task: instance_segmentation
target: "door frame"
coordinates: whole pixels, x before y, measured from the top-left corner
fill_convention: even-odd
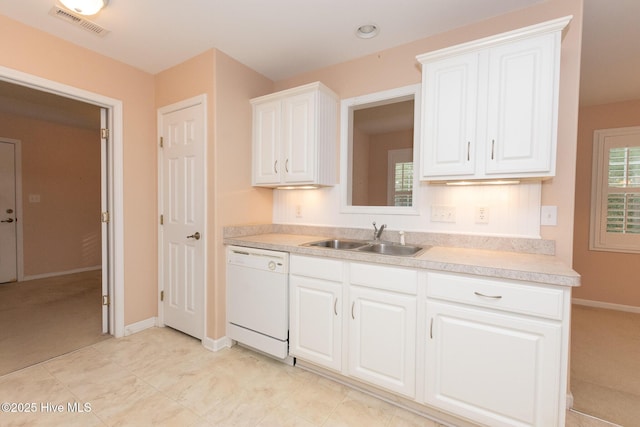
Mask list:
[[[162,186],[163,178],[163,159],[162,149],[160,146],[160,138],[163,134],[163,116],[169,113],[201,104],[203,117],[203,140],[204,145],[203,150],[204,208],[204,215],[203,234],[204,238],[203,253],[203,258],[204,262],[203,269],[203,296],[204,300],[203,313],[203,337],[201,341],[204,345],[207,336],[207,280],[208,270],[207,266],[208,254],[208,219],[207,215],[208,211],[207,183],[208,177],[208,164],[207,160],[208,152],[207,145],[208,137],[207,114],[207,98],[206,94],[201,94],[178,102],[161,107],[157,111],[157,144],[158,208],[158,293],[158,326],[165,326],[164,319],[164,307],[161,298],[161,293],[164,289],[163,250],[162,237],[163,239],[163,232],[159,217],[163,210],[164,195]]]
[[[111,98],[88,91],[6,67],[0,65],[0,80],[88,103],[107,109],[110,137],[109,149],[107,155],[109,159],[108,178],[109,200],[108,204],[110,216],[108,255],[111,262],[107,266],[111,280],[109,284],[109,333],[118,337],[124,336],[124,250],[123,171],[123,106],[121,100]]]
[[[23,258],[24,254],[23,243],[23,226],[22,191],[22,149],[21,140],[2,137],[0,134],[0,142],[12,144],[14,145],[14,153],[15,189],[15,217],[17,218],[16,225],[16,270],[17,281],[22,281],[24,277],[24,269]]]

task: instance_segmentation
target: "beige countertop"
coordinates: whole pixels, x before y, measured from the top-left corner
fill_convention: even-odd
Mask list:
[[[307,243],[336,237],[327,236],[275,233],[259,234],[224,238],[224,244],[282,251],[293,253],[375,263],[477,275],[571,287],[580,285],[580,275],[552,255],[547,255],[494,250],[439,246],[429,246],[426,250],[414,257],[403,257],[365,253],[352,250],[339,250],[327,248],[302,246]]]

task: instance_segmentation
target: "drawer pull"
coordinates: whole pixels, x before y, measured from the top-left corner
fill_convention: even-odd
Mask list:
[[[336,296],[334,303],[334,313],[337,317],[338,314],[337,309],[337,303],[338,301]]]
[[[500,295],[487,295],[480,293],[476,291],[477,292],[474,292],[475,295],[480,297],[492,299],[500,299],[503,297]]]

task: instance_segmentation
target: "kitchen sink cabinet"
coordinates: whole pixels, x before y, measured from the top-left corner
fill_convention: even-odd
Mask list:
[[[428,323],[427,328],[425,359],[425,403],[486,425],[499,426],[564,426],[566,380],[566,366],[568,347],[567,328],[563,324],[566,296],[562,290],[449,274],[429,273],[427,283],[426,318]]]
[[[471,179],[538,178],[555,176],[561,31],[570,22],[568,17],[421,55],[417,58],[422,64],[423,104],[423,135],[421,143],[422,157],[420,179],[430,181]]]
[[[253,117],[253,141],[252,182],[254,186],[275,187],[293,185],[334,185],[336,179],[335,156],[337,128],[338,96],[321,83],[317,82],[252,99]]]
[[[290,354],[303,361],[332,372],[346,381],[353,380],[423,405],[427,412],[434,409],[480,425],[503,426],[563,426],[566,404],[571,288],[536,283],[388,265],[292,254],[290,260]]]
[[[349,375],[386,389],[411,398],[415,398],[416,330],[416,296],[350,285],[349,289],[351,308],[349,323]]]
[[[340,261],[292,255],[290,261],[291,270],[290,279],[290,355],[304,359],[321,366],[340,372],[342,368],[342,305],[343,286],[342,282],[343,262]]]

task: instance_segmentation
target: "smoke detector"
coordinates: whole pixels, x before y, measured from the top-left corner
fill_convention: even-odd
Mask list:
[[[77,15],[71,12],[64,8],[57,6],[55,6],[50,10],[49,15],[53,16],[72,24],[75,25],[100,37],[105,37],[110,31],[93,22],[83,17]]]

